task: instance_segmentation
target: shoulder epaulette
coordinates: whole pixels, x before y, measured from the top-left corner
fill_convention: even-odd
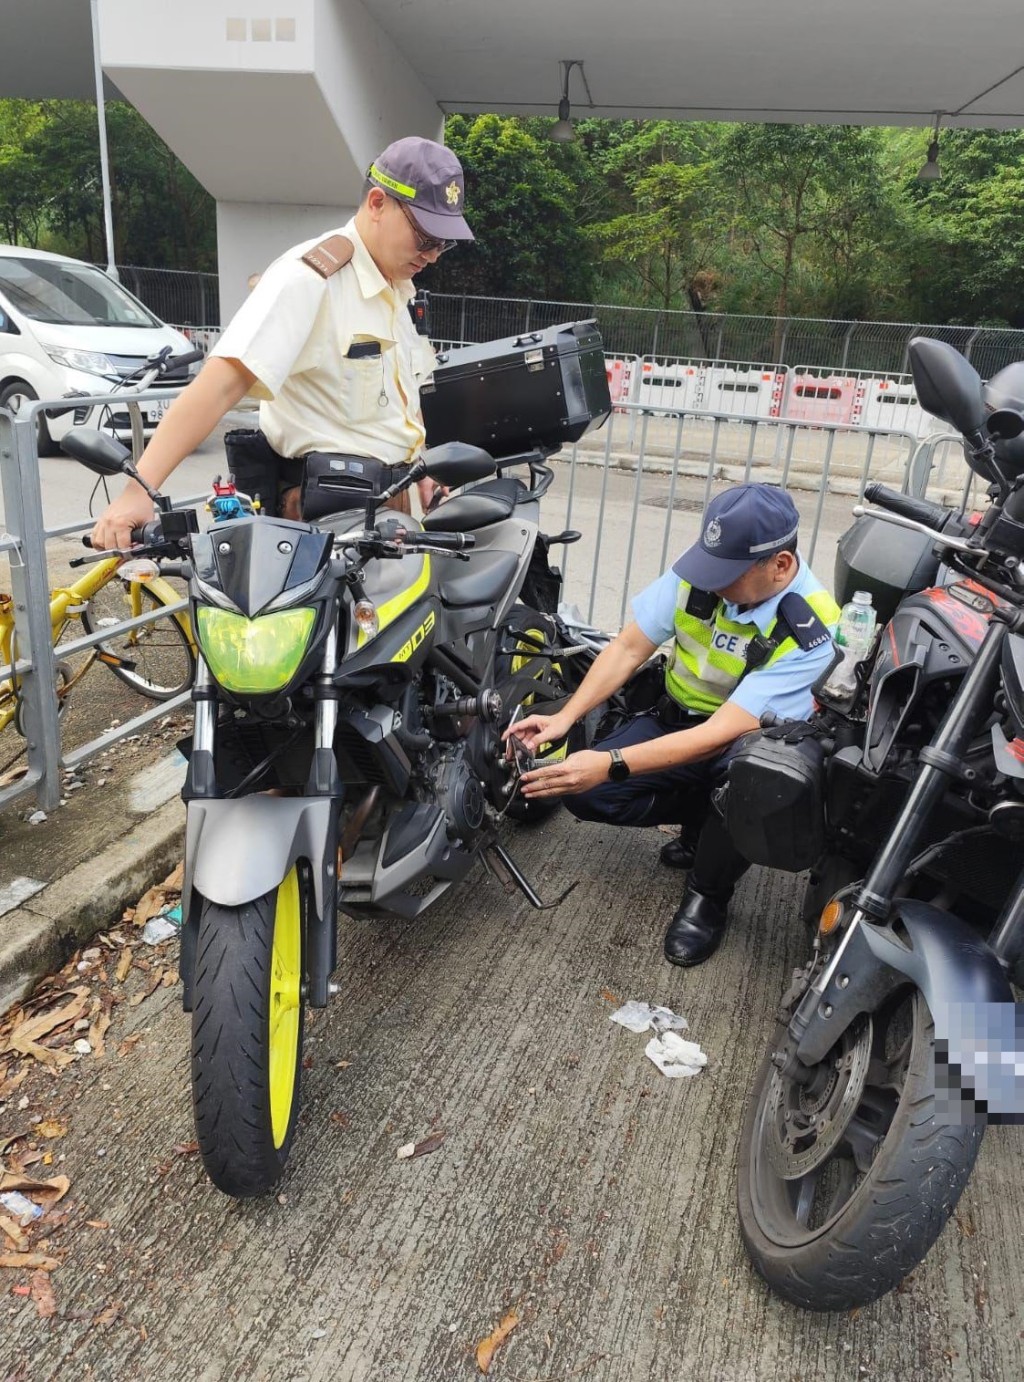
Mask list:
[[[777,607],[779,619],[800,647],[805,651],[821,646],[832,639],[829,630],[804,597],[796,593],[785,594]]]
[[[354,252],[354,244],[348,237],[338,234],[327,238],[307,251],[302,257],[302,261],[311,267],[326,280],[346,265],[352,259]]]

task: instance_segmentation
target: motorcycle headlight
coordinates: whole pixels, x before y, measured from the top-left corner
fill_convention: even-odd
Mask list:
[[[197,630],[198,640],[211,674],[217,683],[230,692],[243,695],[269,694],[283,689],[296,674],[308,647],[316,618],[316,609],[303,607],[283,610],[250,619],[242,615],[210,606],[200,605],[197,610]]]

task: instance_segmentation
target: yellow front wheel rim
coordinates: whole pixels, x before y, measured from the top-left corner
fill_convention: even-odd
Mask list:
[[[276,1148],[283,1146],[289,1126],[298,1072],[301,1008],[301,982],[302,920],[297,870],[293,867],[277,889],[271,962],[269,1017],[269,1093],[273,1141]]]

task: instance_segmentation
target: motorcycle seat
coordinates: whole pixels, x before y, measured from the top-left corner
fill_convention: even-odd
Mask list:
[[[517,503],[523,502],[529,494],[528,488],[521,480],[511,477],[493,478],[471,487],[445,501],[423,519],[423,528],[428,531],[471,531],[509,518]]]
[[[455,607],[493,605],[507,592],[515,576],[520,560],[518,553],[504,551],[483,551],[471,555],[468,563],[446,563],[444,574],[439,584],[439,591],[444,604]],[[449,565],[457,569],[448,570]]]

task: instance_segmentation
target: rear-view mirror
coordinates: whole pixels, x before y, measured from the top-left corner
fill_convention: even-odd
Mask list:
[[[930,338],[913,338],[909,348],[910,363],[918,401],[925,411],[953,425],[961,434],[969,436],[981,431],[985,425],[981,378],[963,355],[948,343]]]
[[[450,442],[425,450],[421,458],[428,476],[448,487],[458,487],[493,475],[496,469],[494,459],[481,448],[459,442]]]
[[[106,476],[112,476],[123,473],[130,473],[132,469],[130,450],[111,436],[92,429],[73,429],[62,439],[60,444],[65,453],[95,473]]]

